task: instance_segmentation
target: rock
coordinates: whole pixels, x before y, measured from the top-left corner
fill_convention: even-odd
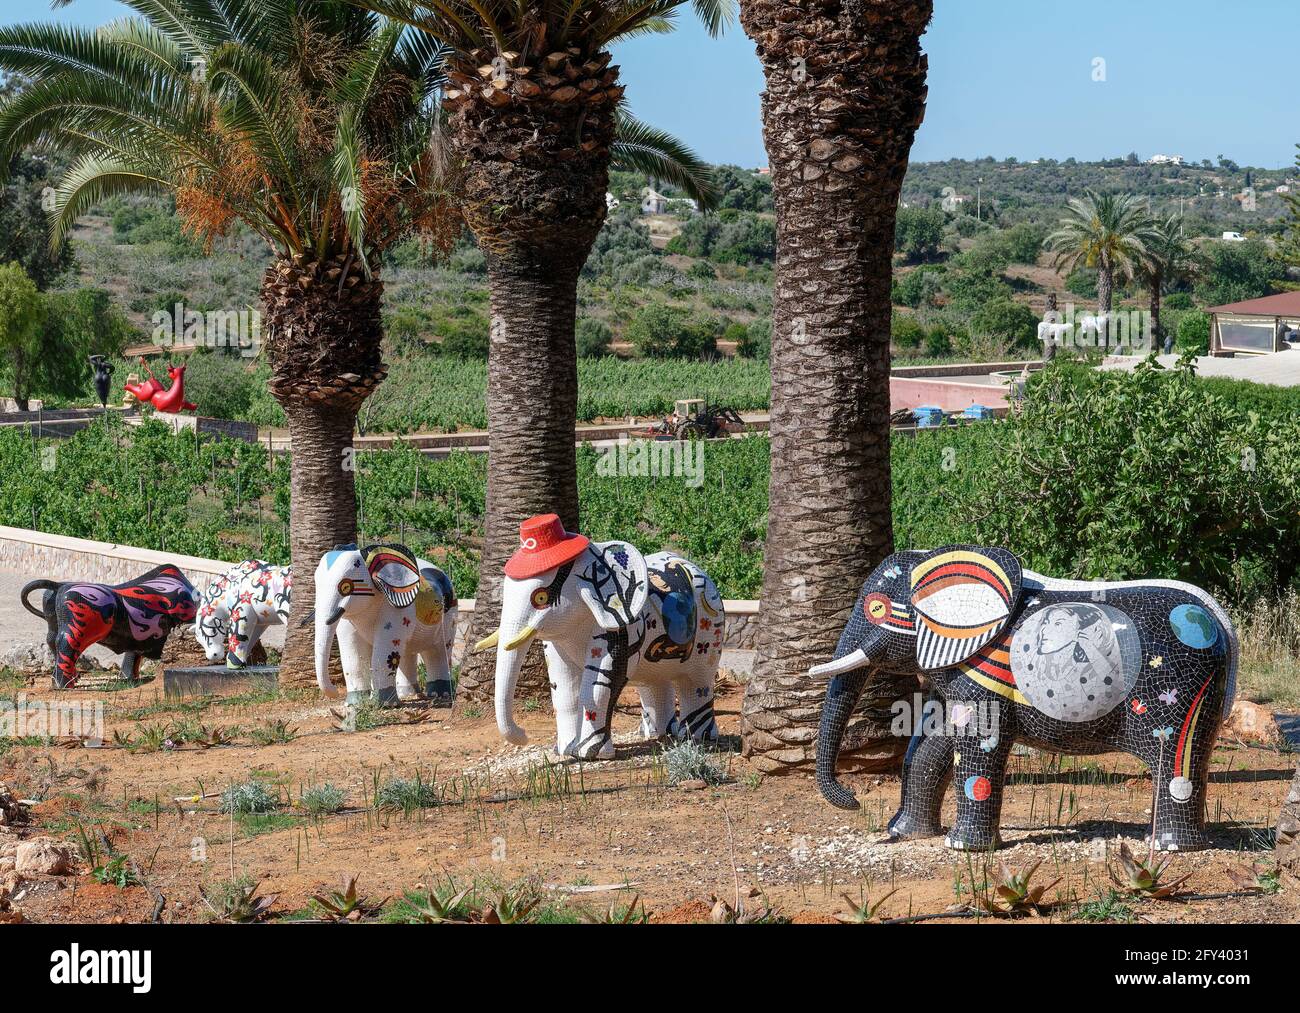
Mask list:
[[[1244,742],[1273,746],[1280,745],[1283,738],[1275,717],[1268,708],[1245,700],[1237,700],[1220,733],[1222,737],[1238,739]]]
[[[19,644],[0,652],[0,669],[7,668],[25,676],[32,676],[50,672],[53,667],[53,660],[44,642]]]
[[[707,789],[708,785],[706,781],[697,779],[685,780],[678,783],[677,787],[683,791],[698,791]]]
[[[20,874],[51,875],[68,875],[72,870],[70,850],[47,838],[21,843],[17,846],[16,861],[16,871]]]
[[[27,823],[27,812],[26,807],[22,806],[10,787],[0,782],[0,827],[7,827]]]

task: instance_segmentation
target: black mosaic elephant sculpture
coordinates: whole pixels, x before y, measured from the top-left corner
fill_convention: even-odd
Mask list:
[[[61,583],[49,580],[30,581],[19,594],[23,605],[30,613],[48,622],[47,643],[54,656],[53,686],[57,689],[72,688],[78,679],[77,661],[87,648],[97,643],[122,656],[122,678],[135,679],[140,656],[157,661],[173,628],[194,621],[199,595],[179,568],[169,564],[157,567],[134,581],[114,586],[83,582]],[[29,595],[38,590],[44,591],[39,610],[30,603]]]
[[[816,783],[826,799],[839,808],[858,809],[856,797],[835,778],[835,766],[852,710],[874,670],[920,672],[929,686],[921,708],[901,702],[894,708],[899,732],[911,736],[904,762],[902,804],[887,828],[892,837],[911,838],[941,835],[940,808],[948,783],[957,782],[958,817],[945,842],[954,849],[987,850],[1000,845],[998,830],[1006,765],[1015,742],[1066,755],[1126,752],[1142,759],[1153,773],[1155,844],[1165,851],[1204,848],[1204,810],[1211,753],[1220,725],[1232,707],[1239,651],[1235,631],[1224,609],[1206,592],[1185,583],[1157,580],[1123,583],[1059,581],[1030,572],[1006,549],[962,546],[891,555],[866,581],[831,662],[812,669],[810,675],[833,677],[825,700],[817,749]]]

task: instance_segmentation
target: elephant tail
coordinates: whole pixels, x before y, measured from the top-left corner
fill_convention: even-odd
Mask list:
[[[39,618],[47,620],[52,619],[52,604],[48,609],[44,607],[40,609],[35,608],[28,599],[30,594],[38,590],[57,591],[60,586],[58,582],[47,580],[36,580],[25,585],[20,592],[20,600],[24,608],[30,613]]]

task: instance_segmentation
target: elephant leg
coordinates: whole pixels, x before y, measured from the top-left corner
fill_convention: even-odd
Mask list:
[[[714,709],[714,688],[716,672],[712,671],[677,683],[677,691],[680,702],[680,714],[677,731],[678,737],[701,741],[715,742],[719,738]]]
[[[1208,783],[1213,749],[1220,725],[1221,699],[1208,681],[1202,694],[1179,725],[1172,725],[1172,734],[1166,739],[1152,737],[1150,744],[1143,742],[1141,755],[1152,771],[1155,848],[1164,851],[1193,851],[1208,848],[1211,843],[1204,826]]]
[[[349,715],[367,702],[370,687],[369,670],[372,646],[365,641],[351,622],[343,621],[338,624],[336,638],[347,692],[346,703]]]
[[[616,751],[612,739],[612,727],[613,713],[618,699],[628,680],[627,667],[627,648],[625,635],[611,637],[612,643],[606,643],[604,637],[596,637],[591,643],[601,646],[593,647],[590,653],[594,655],[599,651],[601,656],[591,658],[583,669],[582,690],[583,726],[575,754],[581,760],[606,760],[614,758]]]
[[[414,649],[407,649],[402,656],[396,676],[397,697],[403,701],[421,699],[421,695],[418,683],[418,656]]]
[[[950,740],[954,752],[952,778],[957,787],[958,810],[956,823],[945,838],[945,844],[954,850],[977,851],[993,850],[1000,846],[999,826],[1007,762],[1014,742],[1012,731],[1007,725],[1008,707],[1001,708],[1003,719],[997,736],[986,752],[977,737],[965,735]],[[990,700],[988,706],[997,706],[998,701]]]
[[[372,648],[370,661],[371,679],[375,702],[384,707],[392,706],[400,702],[396,685],[397,677],[404,653],[404,645],[399,638],[376,638]],[[400,640],[394,644],[394,639]]]
[[[908,839],[934,837],[943,834],[940,816],[944,796],[951,780],[956,740],[944,734],[926,735],[918,731],[911,740],[904,759],[902,775],[902,797],[899,809],[888,825],[887,832],[893,839]]]
[[[553,709],[557,728],[556,752],[561,755],[575,755],[583,718],[581,697],[582,677],[581,666],[571,663],[555,644],[549,641],[544,643],[544,648]]]
[[[454,693],[447,648],[443,639],[439,636],[432,645],[422,653],[426,671],[426,695],[436,708],[450,708],[453,703]]]
[[[670,682],[638,686],[638,694],[642,703],[641,733],[643,738],[650,741],[656,741],[670,733],[676,722],[674,687]]]

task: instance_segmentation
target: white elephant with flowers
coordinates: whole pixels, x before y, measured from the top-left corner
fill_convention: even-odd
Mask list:
[[[451,581],[442,570],[400,545],[341,545],[324,555],[315,572],[315,659],[318,682],[326,697],[339,698],[328,673],[330,657],[336,635],[350,709],[358,706],[371,694],[381,706],[419,697],[418,661],[425,663],[428,697],[439,706],[450,707],[453,699],[450,660],[459,606]]]
[[[668,551],[646,557],[627,542],[592,543],[584,536],[566,532],[557,515],[542,515],[521,524],[520,547],[505,567],[500,628],[476,646],[480,651],[496,647],[495,706],[499,731],[506,740],[520,745],[528,739],[513,717],[513,698],[528,643],[536,636],[544,646],[557,726],[556,752],[586,760],[613,759],[612,716],[621,692],[629,682],[638,689],[642,705],[641,733],[649,740],[670,736],[712,741],[719,735],[714,715],[714,693],[725,628],[724,606],[715,584],[696,564]]]
[[[254,649],[269,626],[287,623],[292,591],[291,569],[286,566],[275,566],[261,560],[251,559],[238,564],[210,583],[204,593],[196,614],[193,634],[213,664],[225,663],[230,670],[247,667]]]

